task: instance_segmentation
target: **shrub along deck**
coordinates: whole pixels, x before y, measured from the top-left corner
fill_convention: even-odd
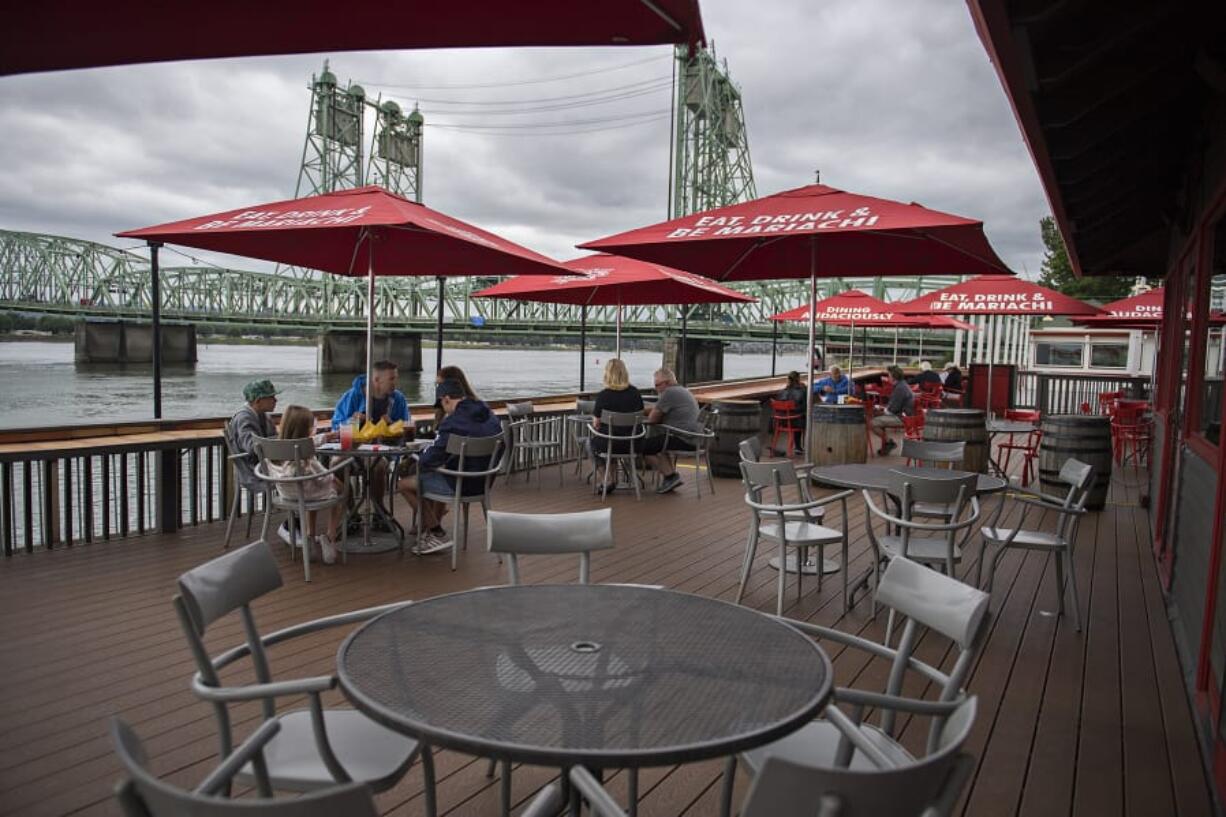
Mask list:
[[[1146,513],[1136,503],[1141,474],[1130,469],[1115,481],[1108,507],[1083,523],[1076,554],[1085,631],[1076,634],[1067,620],[1046,614],[1055,604],[1054,568],[1039,554],[1014,552],[1005,557],[996,576],[990,635],[968,684],[982,703],[969,746],[979,763],[962,805],[965,815],[1209,815],[1213,811],[1152,559]],[[217,741],[212,711],[187,690],[193,665],[170,604],[176,576],[220,553],[224,525],[212,523],[166,536],[149,535],[9,558],[0,571],[0,812],[18,814],[115,814],[110,788],[119,775],[106,734],[107,718],[118,713],[145,739],[157,772],[182,785],[192,784],[216,761]],[[696,500],[691,483],[669,496],[611,496],[617,547],[593,559],[593,582],[644,582],[729,600],[735,595],[748,518],[737,481],[717,479],[717,494]],[[311,585],[278,545],[286,585],[254,606],[263,631],[342,611],[506,581],[505,571],[483,548],[484,530],[478,515],[458,571],[452,574],[445,557],[354,556],[346,566],[314,566]],[[640,815],[703,815],[715,814],[722,763],[710,762],[642,772]],[[498,781],[485,778],[486,762],[445,750],[437,755],[440,812],[451,815],[497,814]],[[872,621],[866,598],[845,616],[840,611],[838,575],[821,587],[809,576],[800,600],[789,586],[786,615],[879,638],[885,620]],[[498,486],[494,506],[507,511],[560,512],[597,507],[601,503],[568,471],[566,488],[558,489],[550,468],[541,487],[520,477]],[[286,677],[331,671],[341,631],[274,650],[273,674]],[[837,684],[874,689],[884,685],[883,665],[832,649]],[[397,786],[377,799],[387,815],[423,813],[419,765]],[[578,571],[574,560],[540,558],[523,563],[526,582],[573,581]],[[746,603],[773,612],[775,578],[761,549]],[[852,502],[851,570],[856,575],[871,563],[861,500]],[[514,774],[513,796],[520,807],[557,772],[524,766]],[[226,619],[208,633],[212,647],[240,641],[240,623]],[[924,723],[907,724],[902,739],[916,749],[922,745]],[[240,709],[239,735],[250,729],[260,715],[253,705]],[[921,645],[921,656],[939,661],[945,649],[934,640]],[[974,576],[977,543],[959,570]],[[623,774],[609,781],[615,795],[625,798]]]

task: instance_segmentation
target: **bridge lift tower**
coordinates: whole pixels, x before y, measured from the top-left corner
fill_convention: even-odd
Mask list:
[[[312,96],[307,131],[294,197],[317,195],[374,183],[413,201],[422,201],[423,116],[416,108],[406,116],[394,101],[369,100],[360,84],[347,83],[343,89],[325,61],[323,71],[310,82]],[[367,114],[372,114],[375,124],[368,151],[363,151]]]

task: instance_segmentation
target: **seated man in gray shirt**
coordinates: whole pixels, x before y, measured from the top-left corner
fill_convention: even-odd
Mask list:
[[[882,442],[878,454],[883,455],[888,454],[897,444],[888,436],[888,428],[902,428],[902,416],[914,414],[914,396],[901,368],[893,364],[887,370],[892,381],[892,389],[887,406],[872,420],[873,429],[878,433]]]
[[[658,394],[658,401],[647,417],[646,424],[664,425],[686,432],[701,432],[703,428],[699,421],[699,406],[693,395],[686,389],[678,384],[674,373],[665,367],[654,372],[654,384]],[[694,444],[680,435],[670,433],[650,437],[643,442],[642,452],[647,463],[663,477],[656,493],[667,493],[684,484],[671,460],[663,451],[694,451]]]

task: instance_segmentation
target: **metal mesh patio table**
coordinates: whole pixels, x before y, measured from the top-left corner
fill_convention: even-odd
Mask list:
[[[713,599],[663,590],[621,585],[541,585],[487,588],[434,598],[386,613],[348,636],[338,653],[340,687],[357,708],[380,723],[429,743],[481,756],[546,765],[618,768],[663,765],[727,755],[783,737],[821,713],[833,687],[829,658],[812,640],[785,624],[756,611]]]

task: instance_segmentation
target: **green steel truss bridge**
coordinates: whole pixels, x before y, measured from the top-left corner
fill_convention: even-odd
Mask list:
[[[60,236],[0,230],[0,311],[39,313],[95,318],[147,318],[151,313],[149,261],[142,254],[97,243]],[[171,266],[160,269],[164,319],[193,322],[204,329],[223,330],[229,327],[286,327],[311,332],[326,328],[363,328],[366,296],[364,280],[325,275],[310,278],[208,266]],[[579,307],[472,297],[472,293],[495,282],[495,278],[449,278],[445,283],[442,306],[449,336],[473,340],[500,335],[577,335],[580,330]],[[746,305],[691,306],[688,329],[692,337],[728,340],[765,340],[773,335],[769,316],[805,302],[807,281],[772,281],[736,286],[760,300]],[[380,278],[376,291],[377,324],[381,329],[430,332],[436,324],[439,305],[437,278]],[[819,298],[856,285],[890,301],[913,297],[957,281],[953,276],[862,280],[828,279],[819,282]],[[628,337],[656,338],[676,330],[680,316],[679,307],[626,306],[622,333]],[[611,307],[589,307],[587,332],[597,336],[614,334],[615,309]],[[780,339],[803,340],[806,331],[800,323],[778,327]]]

